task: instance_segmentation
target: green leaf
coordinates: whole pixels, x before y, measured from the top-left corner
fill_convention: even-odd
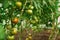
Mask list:
[[[5,37],[5,31],[2,24],[0,24],[0,39],[4,39]]]
[[[3,4],[4,8],[7,8],[9,5],[8,0],[5,0]]]

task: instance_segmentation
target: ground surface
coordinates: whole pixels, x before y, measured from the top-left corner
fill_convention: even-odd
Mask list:
[[[41,32],[37,32],[33,33],[33,31],[31,31],[32,35],[32,39],[35,40],[48,40],[50,33],[51,35],[51,30],[44,30]],[[28,37],[28,33],[25,31],[23,32],[22,33],[22,40],[24,40]],[[14,40],[19,40],[18,37],[20,36],[19,33],[16,35],[15,36],[16,39]],[[56,40],[60,40],[60,36],[58,35],[57,34]]]

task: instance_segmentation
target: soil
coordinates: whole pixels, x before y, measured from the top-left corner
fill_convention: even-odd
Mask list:
[[[49,29],[50,30],[46,29],[48,30],[44,30],[40,32],[34,32],[30,30],[30,32],[32,35],[32,40],[48,40],[49,37],[51,33],[51,30]],[[24,30],[21,35],[22,35],[22,40],[25,40],[28,36],[27,30]],[[19,40],[20,33],[19,33],[15,35],[15,40]],[[60,40],[60,35],[57,35],[56,40]]]

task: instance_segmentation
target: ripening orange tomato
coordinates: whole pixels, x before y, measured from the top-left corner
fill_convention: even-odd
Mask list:
[[[15,18],[11,21],[16,24],[17,22],[18,24],[19,19],[17,18]]]

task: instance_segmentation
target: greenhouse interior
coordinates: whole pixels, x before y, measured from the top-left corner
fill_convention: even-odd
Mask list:
[[[60,40],[60,0],[0,0],[0,40]]]

